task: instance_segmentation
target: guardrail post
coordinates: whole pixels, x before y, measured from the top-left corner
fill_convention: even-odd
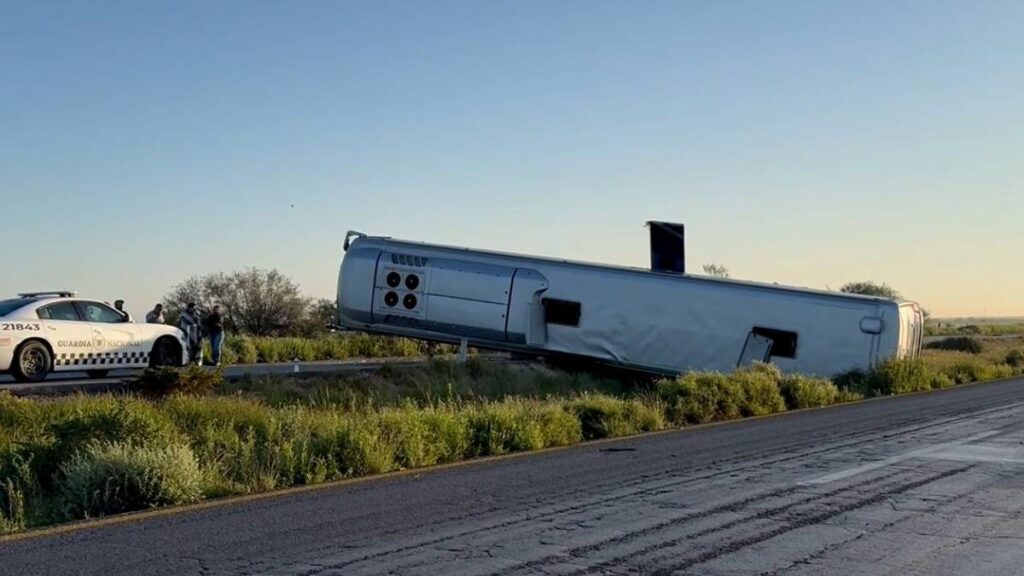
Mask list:
[[[458,363],[465,363],[467,359],[468,349],[468,340],[465,338],[461,338],[458,356]]]

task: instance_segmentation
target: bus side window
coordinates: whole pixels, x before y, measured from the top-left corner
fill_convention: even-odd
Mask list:
[[[796,332],[782,330],[756,326],[750,331],[754,335],[770,339],[772,342],[769,357],[789,358],[790,359],[796,358],[798,343],[798,336]]]
[[[542,303],[544,310],[545,322],[552,324],[563,325],[567,326],[578,327],[581,315],[581,304],[578,302],[548,298],[543,298]]]

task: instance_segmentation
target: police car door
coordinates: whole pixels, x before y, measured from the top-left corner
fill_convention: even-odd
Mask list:
[[[91,326],[80,314],[72,301],[59,301],[37,308],[37,314],[43,327],[43,331],[54,352],[54,371],[73,371],[86,369],[94,352]]]
[[[148,364],[148,359],[142,349],[138,327],[113,308],[98,302],[78,301],[77,304],[83,315],[89,322],[92,329],[95,358],[92,363],[93,369],[110,369],[140,367]]]

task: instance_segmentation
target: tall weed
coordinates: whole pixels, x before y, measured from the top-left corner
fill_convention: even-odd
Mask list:
[[[196,502],[201,496],[201,476],[198,464],[191,450],[184,445],[174,444],[153,448],[121,443],[92,444],[83,452],[77,454],[62,466],[62,473],[58,488],[64,516],[69,520],[109,515],[155,507]]]

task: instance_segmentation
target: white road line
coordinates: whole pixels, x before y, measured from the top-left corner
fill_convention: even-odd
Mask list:
[[[797,485],[819,485],[836,481],[911,459],[942,451],[999,434],[1001,431],[989,431],[957,441],[939,444],[906,452],[874,462],[850,468],[812,479],[798,482]]]
[[[944,460],[1012,464],[1024,464],[1024,451],[1018,448],[987,445],[964,445],[926,455],[926,458]]]

